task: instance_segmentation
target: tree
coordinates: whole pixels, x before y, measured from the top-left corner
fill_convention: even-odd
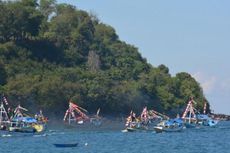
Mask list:
[[[27,39],[33,36],[37,36],[39,31],[41,22],[43,17],[41,13],[36,9],[37,5],[36,0],[21,0],[23,1],[12,2],[14,3],[9,2],[5,2],[0,4],[1,9],[0,10],[0,23],[1,21],[0,32],[1,36],[0,39],[4,40],[5,41],[14,40],[18,40]]]
[[[48,18],[49,20],[50,15],[52,15],[56,10],[56,0],[40,0],[40,4],[39,8],[41,12],[44,16],[47,22]]]
[[[100,59],[96,52],[94,51],[90,51],[88,55],[88,60],[87,64],[90,71],[94,72],[98,72],[96,71],[100,70]]]
[[[7,76],[5,68],[2,61],[0,61],[0,85],[5,85],[6,84]]]

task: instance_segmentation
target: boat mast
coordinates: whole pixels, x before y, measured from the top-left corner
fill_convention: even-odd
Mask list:
[[[206,114],[207,102],[204,101],[204,106],[203,113]]]
[[[193,105],[194,101],[192,97],[191,99],[188,103],[184,113],[183,114],[182,118],[185,119],[186,119],[187,114],[189,113],[189,123],[191,123],[191,119],[193,114],[193,118],[197,118],[196,117]]]
[[[9,118],[3,104],[3,102],[1,102],[0,109],[0,124],[1,126],[2,122],[10,120],[9,119]]]
[[[70,125],[71,123],[71,114],[70,111],[68,117],[69,115],[69,117],[68,121]]]
[[[22,108],[20,104],[15,108],[14,113],[15,113],[14,118],[17,117],[15,118],[19,117],[23,117],[23,111],[29,111],[25,108],[23,106]]]
[[[191,119],[192,111],[192,106],[191,105],[193,104],[190,104],[189,117],[189,125],[191,123]]]

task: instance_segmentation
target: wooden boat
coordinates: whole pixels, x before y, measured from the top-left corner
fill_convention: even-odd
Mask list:
[[[71,101],[69,103],[69,108],[67,109],[63,119],[63,121],[68,121],[69,125],[70,124],[73,122],[79,124],[77,125],[82,125],[88,123],[89,123],[95,126],[100,126],[102,123],[102,119],[99,115],[100,109],[100,107],[97,111],[96,115],[92,116],[94,117],[91,117],[85,114],[89,112],[85,109],[79,106]]]
[[[10,123],[10,126],[8,128],[9,132],[14,132],[31,133],[39,133],[44,131],[44,129],[45,129],[43,124],[38,123],[36,119],[29,117],[15,117],[15,119],[14,117]]]
[[[155,126],[161,121],[164,119],[170,119],[167,116],[160,113],[156,111],[152,110],[147,110],[147,107],[144,107],[142,112],[140,116],[138,117],[136,117],[136,114],[132,111],[131,111],[129,116],[127,117],[125,126],[127,127],[121,132],[130,132],[141,131],[139,132],[146,131],[154,131],[154,126]]]
[[[167,132],[179,132],[183,130],[183,129],[182,125],[181,127],[175,127],[177,128],[173,127],[174,128],[159,126],[155,126],[154,129],[156,133]]]
[[[52,144],[56,147],[61,148],[73,147],[77,147],[78,145],[78,143],[72,143],[68,144]]]
[[[127,129],[122,130],[122,132],[130,132],[141,131],[141,129],[129,127],[125,128]]]
[[[156,126],[155,125],[154,129],[156,133],[167,132],[179,132],[183,130],[183,128],[184,128],[182,119],[178,118],[174,119],[170,119],[165,121],[163,121]]]
[[[14,115],[10,121],[9,127],[8,128],[9,132],[13,132],[30,133],[39,133],[44,131],[45,129],[45,123],[43,124],[42,122],[38,122],[38,120],[32,117],[30,117],[23,112],[24,111],[28,111],[27,109],[22,107],[19,104],[14,111],[15,114]]]
[[[190,101],[189,101],[185,110],[182,117],[185,123],[186,128],[195,128],[203,126],[206,127],[204,126],[214,127],[218,124],[218,120],[215,120],[210,117],[206,114],[205,115],[206,111],[206,102],[204,105],[204,112],[205,113],[201,114],[194,108],[194,104],[196,103],[193,99],[192,97]]]
[[[11,132],[31,133],[39,133],[44,131],[45,129],[45,124],[46,124],[48,120],[43,115],[41,110],[40,109],[40,114],[34,116],[37,116],[37,118],[31,117],[24,112],[27,112],[28,110],[20,105],[19,105],[13,110],[9,109],[10,108],[6,98],[4,96],[1,98],[0,113],[0,130],[5,130]],[[4,106],[4,103],[6,107],[8,106],[8,113],[6,110]],[[8,116],[10,113],[14,114],[10,117]],[[40,119],[45,119],[43,120],[38,120]]]
[[[9,132],[15,132],[28,133],[34,133],[37,131],[33,128],[28,126],[29,127],[9,127]]]

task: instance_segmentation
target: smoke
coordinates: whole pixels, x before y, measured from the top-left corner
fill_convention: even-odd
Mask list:
[[[205,94],[211,94],[213,92],[217,85],[216,82],[217,84],[217,78],[214,76],[208,76],[202,72],[196,72],[196,73],[192,75],[201,85],[201,87],[202,87]]]

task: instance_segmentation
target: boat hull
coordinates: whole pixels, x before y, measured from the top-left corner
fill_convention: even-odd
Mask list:
[[[34,128],[30,127],[9,127],[9,132],[15,132],[28,133],[35,133],[36,131]]]
[[[169,128],[167,127],[158,126],[154,127],[154,129],[156,133],[167,132],[181,132],[183,129],[183,127]]]

